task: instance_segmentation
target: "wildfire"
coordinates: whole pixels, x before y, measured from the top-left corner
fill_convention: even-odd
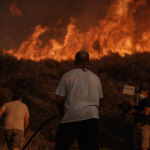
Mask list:
[[[112,2],[112,3],[104,20],[99,20],[97,25],[93,26],[86,32],[81,32],[77,29],[76,24],[78,20],[71,18],[70,23],[67,28],[67,33],[64,39],[63,44],[61,44],[55,39],[49,39],[49,41],[45,46],[39,37],[44,33],[50,30],[47,26],[43,27],[40,25],[36,26],[32,35],[28,39],[28,40],[22,43],[18,51],[12,50],[6,52],[15,56],[19,59],[23,58],[24,59],[30,59],[35,61],[39,61],[42,59],[47,59],[47,58],[56,60],[60,61],[63,60],[74,59],[76,52],[82,49],[86,50],[89,54],[91,59],[99,59],[105,55],[109,55],[110,50],[113,53],[119,53],[122,57],[126,54],[132,54],[136,52],[150,51],[149,49],[150,43],[149,38],[150,40],[150,31],[143,32],[141,38],[135,38],[135,31],[136,25],[134,20],[133,15],[139,6],[146,4],[145,0],[134,1],[132,0],[116,0]],[[64,22],[59,18],[57,26]],[[132,4],[132,9],[130,8]]]
[[[17,7],[16,3],[13,3],[10,7],[10,12],[15,16],[22,16],[22,14],[21,10]]]

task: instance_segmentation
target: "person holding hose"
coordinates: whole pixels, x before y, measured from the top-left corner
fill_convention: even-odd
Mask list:
[[[77,139],[79,146],[81,150],[99,150],[98,132],[99,120],[99,106],[100,98],[103,98],[103,95],[101,82],[97,75],[96,75],[92,72],[89,69],[89,55],[86,51],[82,50],[78,52],[77,52],[75,56],[75,69],[72,70],[64,74],[62,77],[55,93],[56,95],[56,103],[58,110],[62,117],[62,120],[56,135],[55,142],[55,150],[69,150],[73,142]]]

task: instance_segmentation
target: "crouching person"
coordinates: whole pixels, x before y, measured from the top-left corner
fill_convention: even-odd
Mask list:
[[[24,142],[24,132],[27,127],[28,127],[29,123],[29,113],[28,108],[23,102],[22,104],[22,99],[20,94],[16,93],[13,94],[12,102],[9,102],[3,105],[0,109],[0,117],[5,111],[5,116],[4,129],[5,137],[8,148],[8,150],[21,150],[23,146]]]

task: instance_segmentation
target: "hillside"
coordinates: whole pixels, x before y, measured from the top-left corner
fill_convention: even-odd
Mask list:
[[[129,150],[133,149],[132,128],[133,117],[126,115],[122,115],[122,111],[118,109],[118,106],[123,100],[136,102],[136,97],[128,96],[122,94],[123,86],[126,85],[132,85],[136,86],[140,84],[144,84],[149,87],[150,85],[150,63],[149,59],[150,57],[150,53],[137,53],[135,56],[131,55],[132,56],[127,55],[123,58],[116,54],[110,54],[110,56],[106,56],[99,60],[91,60],[90,65],[91,71],[95,73],[101,80],[103,88],[104,97],[101,101],[100,120],[100,129],[99,133],[100,137],[100,149],[103,150],[103,148],[108,148],[108,150]],[[65,72],[70,70],[74,68],[74,61],[62,61],[61,63],[53,60],[43,60],[39,62],[35,62],[30,60],[18,60],[11,56],[0,56],[0,107],[5,103],[11,101],[12,92],[17,90],[21,92],[23,97],[23,102],[29,107],[30,117],[30,125],[26,133],[25,137],[26,141],[30,138],[33,133],[47,120],[58,113],[57,109],[55,105],[54,97],[54,93],[61,77]],[[46,125],[33,140],[30,144],[27,149],[50,150],[54,150],[54,145],[55,135],[60,122],[60,119],[56,119]],[[7,148],[4,142],[4,135],[2,127],[4,118],[4,115],[0,121],[1,137],[0,145],[1,145],[0,149],[3,150]],[[75,142],[71,149],[77,150],[78,148],[77,142]]]

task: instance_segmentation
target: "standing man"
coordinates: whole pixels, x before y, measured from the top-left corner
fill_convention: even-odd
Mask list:
[[[6,141],[7,145],[9,150],[21,150],[23,146],[24,142],[24,130],[28,127],[29,123],[29,112],[27,107],[23,102],[22,104],[22,99],[20,94],[16,93],[14,94],[13,95],[13,101],[5,104],[0,108],[0,117],[5,111],[5,118],[4,129]]]
[[[136,111],[133,108],[129,113],[130,115],[134,115],[134,144],[135,150],[147,150],[149,147],[149,133],[150,117],[149,113],[150,111],[150,98],[148,96],[148,91],[146,87],[142,85],[140,87],[139,85],[139,90],[137,91],[141,100],[140,101],[138,104]]]
[[[69,150],[73,142],[77,139],[79,146],[81,150],[99,150],[98,132],[99,114],[99,104],[100,98],[103,98],[102,88],[100,80],[96,75],[89,70],[89,55],[86,51],[82,50],[78,52],[77,53],[75,57],[75,66],[76,68],[68,72],[63,75],[55,93],[56,95],[56,102],[59,112],[62,116],[62,120],[59,128],[56,135],[56,141],[55,150]]]

